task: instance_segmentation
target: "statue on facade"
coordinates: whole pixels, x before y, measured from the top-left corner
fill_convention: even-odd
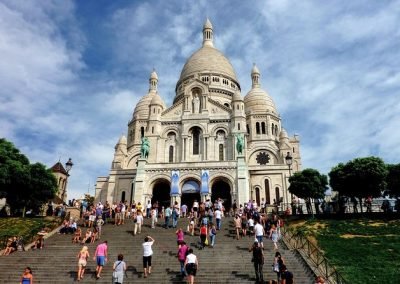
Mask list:
[[[238,154],[243,154],[244,144],[244,138],[243,134],[236,134],[236,147]]]
[[[143,137],[141,140],[141,149],[140,147],[141,158],[148,158],[149,151],[150,149],[150,144],[147,137]]]
[[[196,114],[200,112],[200,100],[197,94],[194,94],[193,101],[192,99],[193,107],[193,113],[197,113]]]

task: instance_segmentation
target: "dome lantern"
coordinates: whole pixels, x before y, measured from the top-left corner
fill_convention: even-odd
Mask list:
[[[203,27],[203,46],[208,46],[213,47],[213,28],[211,23],[209,19],[207,18],[205,23]]]
[[[252,82],[252,88],[260,87],[259,79],[260,77],[260,73],[255,63],[254,62],[251,74]]]
[[[154,68],[150,76],[149,83],[149,92],[152,91],[157,91],[158,77],[156,72]]]

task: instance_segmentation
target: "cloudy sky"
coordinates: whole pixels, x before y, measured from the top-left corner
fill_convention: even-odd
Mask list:
[[[159,78],[159,93],[170,107],[174,94],[174,89],[184,63],[191,54],[201,46],[203,24],[208,16],[214,27],[214,44],[233,64],[242,88],[243,97],[251,87],[250,72],[254,61],[261,72],[262,87],[273,97],[289,135],[300,134],[303,168],[312,167],[326,174],[335,164],[355,158],[373,155],[381,157],[388,163],[400,163],[400,15],[400,1],[285,1],[244,1],[240,0],[212,1],[105,1],[32,1],[0,0],[0,136],[12,142],[33,162],[39,161],[50,167],[60,159],[65,163],[70,156],[74,163],[69,182],[69,198],[75,198],[88,191],[93,195],[96,177],[108,174],[113,157],[114,147],[120,135],[127,133],[127,125],[138,99],[147,93],[149,73],[156,67]]]

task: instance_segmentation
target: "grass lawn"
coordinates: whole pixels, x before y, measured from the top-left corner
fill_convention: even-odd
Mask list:
[[[7,236],[23,236],[26,245],[42,228],[47,228],[52,229],[56,227],[60,222],[58,218],[52,217],[47,217],[25,218],[5,218],[0,218],[0,247]]]
[[[297,228],[316,241],[329,260],[348,281],[348,283],[400,283],[400,220],[386,221],[380,220],[376,220],[356,219],[358,220],[318,220],[308,221]]]

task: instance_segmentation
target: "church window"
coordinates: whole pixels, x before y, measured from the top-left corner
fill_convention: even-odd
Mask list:
[[[121,201],[124,202],[125,200],[126,195],[125,197],[126,194],[125,191],[122,191],[121,196]]]
[[[260,190],[257,186],[255,190],[256,200],[257,204],[260,205]]]
[[[226,103],[223,105],[229,108],[230,107],[228,103]]]
[[[270,204],[271,203],[270,200],[270,190],[269,183],[268,179],[265,179],[264,183],[265,187],[265,196],[266,204]]]
[[[238,127],[237,125],[238,130],[240,130],[240,123],[238,123]]]
[[[248,123],[246,126],[247,134],[250,134],[250,129]]]
[[[223,161],[224,159],[224,149],[223,144],[219,144],[219,161]]]
[[[145,128],[143,127],[141,127],[141,138],[145,137],[144,136]]]
[[[155,113],[155,108],[153,108],[153,113]]]
[[[295,153],[295,148],[293,146],[293,153]]]
[[[262,134],[266,134],[266,131],[265,122],[262,122],[261,125],[261,130]]]
[[[271,132],[272,135],[274,135],[274,131],[275,127],[274,129],[274,123],[272,123]]]
[[[239,104],[237,104],[237,110],[239,110]]]
[[[278,135],[278,127],[279,126],[275,125],[275,135]]]
[[[152,127],[152,134],[154,134],[154,127]]]
[[[256,124],[256,134],[260,134],[260,125],[258,121]]]
[[[171,145],[169,148],[169,163],[172,163],[173,161],[174,147]]]
[[[194,155],[198,155],[199,154],[200,142],[200,132],[199,128],[195,127],[197,128],[193,128],[192,132],[193,146],[193,153]]]
[[[275,190],[276,201],[279,205],[280,199],[280,194],[279,187],[276,187]]]

